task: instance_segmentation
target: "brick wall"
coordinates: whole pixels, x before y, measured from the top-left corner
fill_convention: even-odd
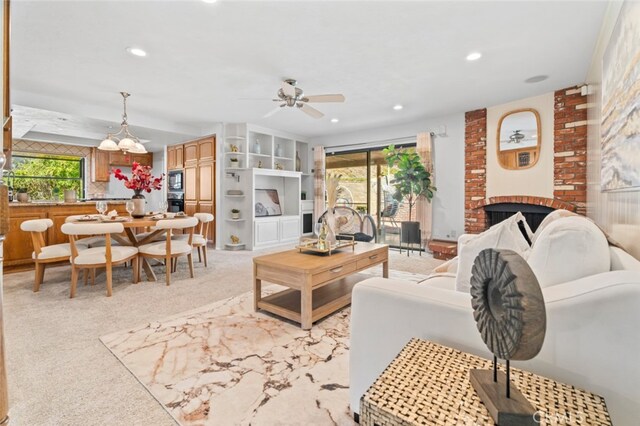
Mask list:
[[[486,215],[483,209],[473,209],[473,203],[486,198],[486,129],[487,109],[481,109],[465,113],[465,232],[470,233],[478,233],[486,230]]]
[[[587,168],[586,164],[587,140],[587,97],[581,95],[581,88],[574,87],[556,91],[554,97],[554,198],[560,200],[574,204],[578,214],[586,215],[586,178]]]

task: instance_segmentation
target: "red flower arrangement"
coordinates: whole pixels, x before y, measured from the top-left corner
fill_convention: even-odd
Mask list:
[[[161,190],[164,173],[159,177],[155,177],[150,174],[151,167],[142,165],[136,162],[133,162],[132,169],[132,175],[130,179],[122,173],[121,169],[112,169],[115,178],[121,181],[123,181],[126,188],[131,189],[137,192],[145,191],[149,193],[153,190]]]

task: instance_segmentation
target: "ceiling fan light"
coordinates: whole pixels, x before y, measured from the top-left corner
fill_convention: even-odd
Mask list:
[[[111,138],[107,138],[102,141],[98,147],[99,150],[110,151],[119,151],[120,149],[114,140],[110,139]]]
[[[127,151],[131,150],[135,148],[135,141],[129,138],[125,137],[126,138],[121,139],[117,146],[118,146],[119,149],[123,151]]]

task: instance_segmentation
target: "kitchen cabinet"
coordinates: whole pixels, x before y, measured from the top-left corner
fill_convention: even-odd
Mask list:
[[[9,203],[9,231],[6,235],[4,248],[5,272],[29,269],[33,269],[33,262],[32,257],[33,247],[30,234],[21,230],[20,226],[22,222],[28,220],[50,218],[55,224],[44,234],[45,244],[49,245],[68,242],[68,238],[60,229],[67,216],[73,215],[96,214],[95,202],[79,202],[77,203],[55,203],[49,204],[27,203]],[[108,210],[115,210],[121,215],[127,215],[124,202],[108,203]]]
[[[198,140],[193,142],[185,143],[183,147],[184,157],[184,162],[185,166],[189,164],[195,164],[199,161],[198,148],[199,144]]]
[[[167,149],[167,170],[176,170],[184,168],[184,162],[183,155],[184,149],[182,145],[175,146],[169,146]]]
[[[109,168],[110,156],[108,151],[101,151],[96,148],[92,148],[91,155],[91,178],[92,182],[108,182],[110,169]]]
[[[216,150],[216,136],[210,136],[178,145],[167,147],[167,170],[183,169],[185,213],[191,215],[197,212],[211,213],[215,216],[215,196]],[[215,222],[209,225],[209,240],[215,243]]]
[[[153,166],[153,153],[139,154],[130,154],[122,152],[112,152],[99,150],[96,148],[92,148],[90,159],[91,159],[91,178],[92,182],[109,182],[111,167],[131,167],[134,162],[147,166]]]
[[[198,202],[198,165],[190,165],[184,168],[184,198],[185,202],[189,201]]]

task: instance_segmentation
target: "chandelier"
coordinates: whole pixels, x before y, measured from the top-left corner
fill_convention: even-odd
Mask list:
[[[120,130],[116,133],[109,133],[106,138],[102,141],[98,147],[98,149],[108,151],[119,151],[119,150],[135,154],[143,154],[147,152],[145,148],[142,144],[139,139],[130,133],[127,118],[126,102],[130,94],[126,92],[120,92],[123,98],[123,119]]]
[[[520,132],[522,131],[518,130],[515,130],[512,135],[510,135],[508,143],[520,143],[525,137],[526,136]]]

